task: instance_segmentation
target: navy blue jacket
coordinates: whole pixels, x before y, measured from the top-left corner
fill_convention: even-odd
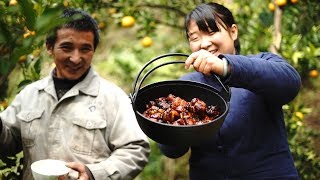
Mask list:
[[[224,55],[231,67],[231,72],[229,77],[222,82],[231,87],[230,109],[222,126],[219,133],[212,137],[212,141],[206,143],[198,146],[191,146],[191,154],[189,162],[190,166],[190,180],[224,179],[299,179],[289,147],[283,115],[282,106],[295,98],[299,91],[301,84],[300,76],[292,66],[280,57],[274,54],[268,53],[262,53],[254,56],[230,55]],[[212,78],[198,72],[192,72],[182,77],[183,80],[190,80],[205,83],[217,88],[221,88],[220,84]],[[177,158],[185,154],[189,149],[189,147],[172,147],[165,145],[159,145],[163,154],[171,158]]]

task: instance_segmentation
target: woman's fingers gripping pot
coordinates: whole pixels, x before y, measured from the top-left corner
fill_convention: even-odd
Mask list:
[[[204,50],[200,50],[195,52],[194,52],[189,56],[185,62],[185,68],[188,69],[189,69],[191,65],[193,66],[195,70],[202,73],[207,75],[211,75],[213,73],[221,76],[223,73],[223,61],[215,55],[210,53],[209,51]]]

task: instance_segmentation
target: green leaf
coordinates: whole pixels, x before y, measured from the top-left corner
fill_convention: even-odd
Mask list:
[[[11,57],[10,58],[12,62],[17,62],[20,56],[25,55],[26,55],[32,52],[32,48],[28,47],[18,47],[20,48],[15,48],[13,53]]]
[[[32,80],[27,79],[22,81],[21,81],[18,86],[18,91],[22,90],[25,86],[33,82]]]
[[[39,16],[38,16],[36,24],[37,33],[40,34],[47,34],[49,30],[58,25],[62,22],[58,21],[57,20],[60,15],[62,10],[57,8],[48,8],[50,9],[45,9],[43,13]]]
[[[0,61],[1,59],[0,64],[0,76],[5,75],[7,74],[9,70],[13,63],[11,62],[13,61],[8,61],[8,58],[1,58]]]
[[[295,65],[298,64],[299,59],[303,57],[304,57],[304,53],[300,51],[297,51],[293,53],[292,58],[293,62]]]
[[[316,48],[315,51],[314,55],[320,57],[320,48]]]
[[[10,42],[12,38],[11,35],[10,31],[7,29],[7,25],[1,20],[3,19],[0,19],[0,43],[6,43]]]
[[[19,1],[20,6],[23,16],[25,17],[27,28],[32,31],[35,29],[36,17],[36,12],[33,8],[33,6],[32,1],[28,0],[23,0]]]

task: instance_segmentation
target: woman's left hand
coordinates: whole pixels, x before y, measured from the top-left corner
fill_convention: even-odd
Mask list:
[[[212,73],[216,74],[220,76],[223,74],[223,62],[220,58],[213,54],[208,51],[201,49],[201,50],[194,52],[189,56],[185,62],[185,68],[188,69],[189,69],[192,64],[194,68],[197,71],[207,75],[211,75]]]

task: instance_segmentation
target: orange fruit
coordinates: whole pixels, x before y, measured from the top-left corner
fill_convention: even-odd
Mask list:
[[[268,7],[270,11],[274,11],[275,10],[275,6],[274,3],[270,2],[268,5]]]
[[[18,62],[20,63],[24,63],[27,59],[27,55],[22,55],[21,57],[20,55]]]
[[[291,3],[296,4],[298,1],[299,0],[291,0]]]
[[[4,100],[0,102],[0,107],[3,107],[5,109],[8,105],[8,104],[7,100]]]
[[[30,36],[32,34],[29,32],[27,32],[23,34],[23,38],[26,38]]]
[[[280,7],[283,6],[285,6],[287,4],[287,0],[275,0],[275,4]]]
[[[71,4],[67,1],[69,0],[64,0],[63,3],[64,7],[67,7]]]
[[[144,37],[141,41],[142,46],[144,47],[148,47],[152,45],[153,43],[152,37],[151,39],[149,36],[145,36],[147,37]]]
[[[9,3],[9,5],[14,6],[18,4],[17,0],[10,0]]]
[[[109,14],[115,14],[117,11],[117,9],[115,8],[109,8],[108,11]]]
[[[103,22],[99,22],[98,25],[99,30],[100,29],[104,29],[105,25],[105,23]]]
[[[134,17],[130,16],[124,16],[121,21],[121,26],[127,28],[127,27],[131,27],[135,24],[135,20]]]
[[[37,56],[38,58],[41,52],[41,50],[42,49],[38,48],[34,50],[33,50],[32,54],[34,58],[35,57],[36,58]]]
[[[304,116],[304,114],[302,112],[298,111],[293,114],[301,120],[303,120]]]
[[[97,13],[92,13],[91,16],[92,18],[97,19],[97,15],[98,17]]]
[[[314,69],[315,70],[311,70],[309,73],[309,76],[312,78],[317,78],[319,75],[319,71]]]
[[[26,38],[30,36],[33,36],[37,33],[35,31],[31,31],[26,28],[25,29],[26,33],[23,34],[23,37]]]

